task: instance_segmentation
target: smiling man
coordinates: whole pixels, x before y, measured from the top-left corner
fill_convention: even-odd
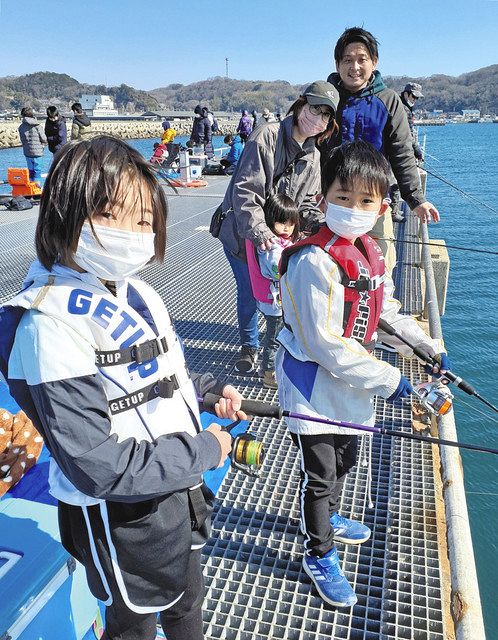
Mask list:
[[[330,74],[328,81],[338,89],[340,97],[336,120],[339,126],[337,134],[332,136],[321,148],[322,162],[326,161],[335,147],[345,142],[356,140],[363,140],[370,143],[385,155],[391,166],[395,178],[392,182],[397,182],[403,198],[421,221],[439,221],[439,212],[423,195],[412,145],[412,139],[405,111],[400,98],[395,92],[384,85],[380,72],[376,70],[378,62],[378,42],[371,33],[361,28],[354,27],[346,30],[340,37],[335,46],[334,55],[337,72]]]

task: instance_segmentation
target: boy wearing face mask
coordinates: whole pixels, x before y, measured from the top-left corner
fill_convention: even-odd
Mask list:
[[[385,158],[368,143],[357,141],[339,147],[322,170],[322,192],[326,223],[318,233],[284,250],[280,266],[280,284],[285,327],[278,336],[282,347],[277,355],[276,371],[281,405],[291,412],[325,417],[333,420],[369,425],[374,422],[374,396],[379,396],[391,402],[407,396],[414,390],[396,367],[376,359],[372,352],[380,316],[413,344],[422,345],[432,355],[442,352],[442,345],[426,336],[413,319],[399,314],[400,303],[392,298],[393,282],[385,273],[383,256],[377,244],[367,234],[388,206],[384,199],[389,188],[388,167]],[[370,537],[371,531],[367,526],[340,515],[339,510],[342,487],[347,473],[356,463],[357,437],[352,429],[312,423],[303,420],[287,419],[288,428],[301,456],[301,525],[305,538],[304,570],[309,575],[323,599],[335,606],[352,607],[358,600],[342,571],[334,541],[359,545]],[[381,339],[407,357],[413,354],[402,342],[382,334]],[[445,355],[440,370],[448,368]]]

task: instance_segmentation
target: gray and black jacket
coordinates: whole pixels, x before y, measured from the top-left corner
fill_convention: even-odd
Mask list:
[[[47,139],[44,133],[41,125],[36,118],[28,117],[24,117],[18,129],[21,142],[23,148],[23,152],[26,157],[39,157],[43,155],[43,145],[47,145]]]
[[[315,145],[315,138],[308,138],[302,146],[292,137],[293,123],[293,116],[289,115],[283,121],[260,125],[252,134],[246,144],[236,170],[227,189],[223,203],[223,211],[227,213],[220,231],[219,238],[225,247],[233,256],[245,260],[245,239],[249,240],[257,246],[275,235],[266,224],[263,208],[266,200],[272,193],[281,192],[293,199],[300,211],[301,231],[313,231],[323,220],[323,215],[316,205],[316,196],[320,191],[320,155]]]

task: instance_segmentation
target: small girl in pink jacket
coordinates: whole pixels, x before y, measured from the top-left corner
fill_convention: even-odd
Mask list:
[[[277,388],[274,368],[276,351],[279,345],[276,338],[283,325],[282,320],[282,310],[279,289],[279,277],[278,266],[283,250],[295,242],[299,235],[299,211],[294,201],[288,196],[282,193],[277,193],[267,199],[264,209],[266,225],[276,234],[270,250],[255,249],[253,242],[246,240],[246,253],[253,295],[256,300],[258,308],[265,317],[266,323],[266,329],[263,345],[262,361],[263,385],[269,388]]]

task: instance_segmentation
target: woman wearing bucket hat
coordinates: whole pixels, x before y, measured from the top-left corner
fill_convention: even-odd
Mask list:
[[[265,223],[264,205],[268,197],[276,192],[284,193],[294,201],[300,212],[300,229],[306,233],[314,229],[323,219],[323,215],[316,206],[316,197],[320,190],[320,156],[315,143],[324,141],[336,130],[335,115],[340,96],[333,85],[324,81],[315,81],[307,87],[290,108],[286,117],[280,122],[261,124],[248,141],[225,195],[222,205],[223,219],[218,236],[222,243],[236,281],[237,291],[237,311],[240,339],[240,353],[235,367],[237,372],[250,375],[254,370],[258,346],[258,320],[256,302],[252,294],[244,240],[249,240],[256,249],[271,249],[275,236]]]

